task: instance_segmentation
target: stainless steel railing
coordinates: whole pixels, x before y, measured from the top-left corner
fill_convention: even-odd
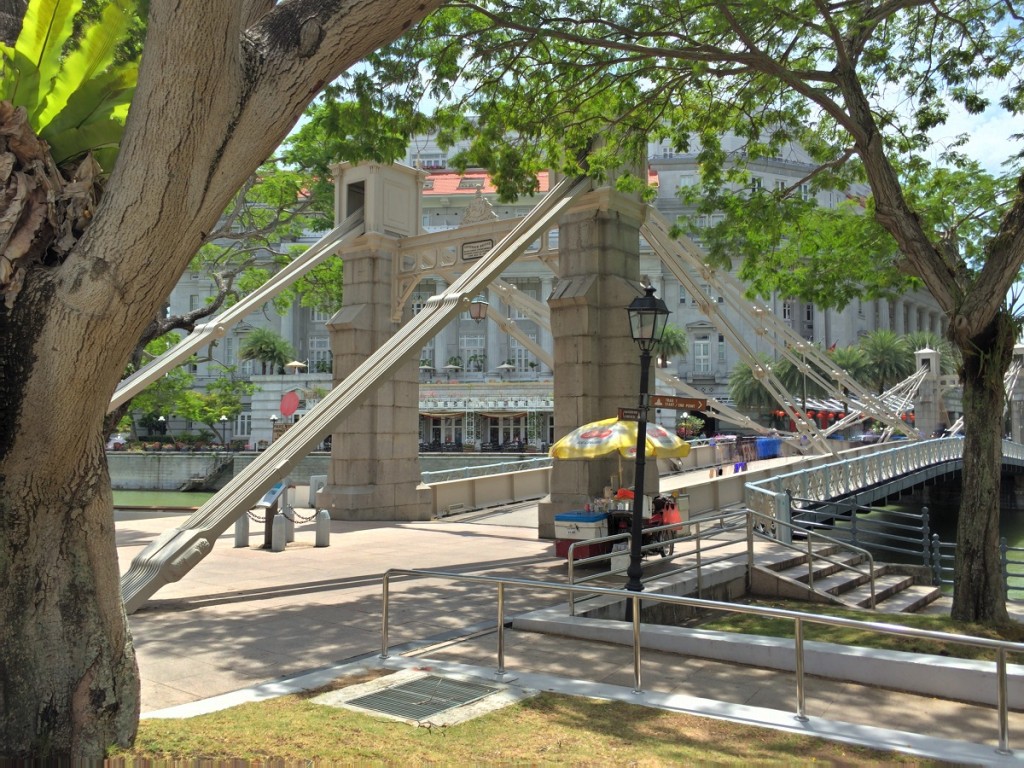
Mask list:
[[[674,533],[683,528],[691,528],[693,533],[645,544],[641,548],[642,553],[672,545],[674,553],[662,559],[679,565],[672,569],[661,569],[651,578],[664,579],[695,570],[698,596],[703,592],[703,570],[708,566],[745,557],[749,568],[753,563],[753,536],[771,537],[756,530],[759,522],[765,530],[775,525],[787,526],[806,535],[806,550],[789,541],[773,539],[773,543],[807,556],[808,586],[813,591],[815,564],[823,561],[865,577],[870,586],[870,608],[876,606],[876,592],[874,559],[870,552],[854,545],[751,510],[736,510],[697,517],[683,522],[643,529],[645,534]],[[573,542],[568,549],[568,580],[571,585],[586,583],[624,572],[624,568],[611,567],[613,558],[623,553],[614,551],[576,559],[575,552],[579,548],[625,541],[629,552],[629,532]],[[710,533],[719,537],[732,531],[745,531],[747,538],[747,551],[742,555],[734,552],[718,557],[708,555],[732,545],[733,541],[709,538],[709,528],[701,528],[710,523]],[[814,543],[836,546],[866,560],[869,564],[866,570],[812,548]],[[608,562],[610,567],[597,573],[577,578],[576,567],[599,565]],[[569,613],[575,616],[575,592],[569,591]]]
[[[806,720],[806,695],[804,635],[804,624],[809,623],[848,628],[878,634],[915,638],[989,649],[995,652],[996,691],[998,728],[998,754],[1009,754],[1007,659],[1008,653],[1024,653],[1024,643],[1018,643],[817,614],[806,613],[783,609],[653,593],[638,593],[625,590],[583,585],[573,585],[517,578],[474,575],[422,569],[390,569],[383,575],[382,594],[381,658],[389,658],[390,582],[395,575],[449,580],[453,582],[492,585],[496,588],[497,675],[505,675],[505,586],[564,593],[571,591],[610,596],[632,601],[632,642],[634,693],[642,693],[641,615],[640,600],[718,611],[792,620],[794,624],[794,656],[796,675],[796,718]]]

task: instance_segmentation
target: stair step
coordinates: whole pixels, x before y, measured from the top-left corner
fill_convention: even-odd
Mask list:
[[[884,574],[875,578],[875,607],[892,595],[913,585],[913,576],[901,574]],[[839,595],[843,603],[863,608],[871,608],[871,592],[870,585],[866,582]]]
[[[787,548],[781,548],[775,552],[759,555],[758,560],[760,565],[780,573],[803,565],[806,572],[807,553],[797,552]],[[821,545],[813,548],[814,557],[834,556],[842,550],[835,545]]]
[[[876,610],[886,613],[916,613],[937,601],[942,595],[941,588],[928,585],[911,585],[888,597],[876,605]],[[948,607],[943,611],[948,614]]]
[[[861,566],[865,561],[864,556],[857,554],[849,554],[845,555],[830,555],[835,562],[823,560],[815,560],[813,566],[814,587],[824,589],[820,583],[835,575],[846,574],[854,578],[857,573],[851,569],[855,567],[861,567],[866,571],[866,566]],[[805,559],[803,563],[797,564],[785,569],[772,568],[782,576],[804,583],[808,583],[808,567]]]

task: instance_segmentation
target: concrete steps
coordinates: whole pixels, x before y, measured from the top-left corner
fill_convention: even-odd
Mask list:
[[[755,568],[758,573],[751,580],[752,591],[773,596],[821,602],[828,602],[856,608],[872,609],[871,577],[868,572],[869,562],[865,556],[836,546],[824,546],[813,549],[810,558],[806,552],[777,552],[770,558],[760,558]],[[914,575],[899,566],[875,563],[874,568],[874,610],[891,613],[907,613],[921,611],[941,597],[941,591],[938,587],[916,584]]]

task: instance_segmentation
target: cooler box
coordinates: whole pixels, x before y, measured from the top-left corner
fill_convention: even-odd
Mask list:
[[[556,557],[568,557],[569,548],[574,542],[604,537],[608,535],[607,526],[607,514],[602,512],[592,512],[578,511],[565,513],[555,515]],[[607,543],[578,547],[573,551],[576,559],[589,557],[607,552]]]

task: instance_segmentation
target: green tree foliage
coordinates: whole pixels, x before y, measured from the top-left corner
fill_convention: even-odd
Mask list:
[[[256,328],[247,335],[239,350],[240,357],[244,360],[253,360],[261,363],[263,374],[283,373],[284,365],[295,357],[295,352],[291,345],[278,334],[269,329],[263,328]]]
[[[138,63],[114,56],[135,20],[135,3],[131,0],[115,0],[93,4],[93,21],[85,23],[72,35],[75,22],[82,5],[81,0],[33,0],[29,4],[18,39],[13,46],[1,45],[0,98],[26,110],[29,124],[38,136],[49,143],[54,161],[60,166],[91,154],[106,175],[112,170],[137,78]]]
[[[243,410],[243,398],[251,395],[258,390],[257,386],[249,382],[235,378],[235,367],[221,367],[220,375],[204,385],[204,392],[193,389],[185,390],[176,406],[176,412],[187,419],[209,426],[213,432],[219,434],[222,444],[225,440],[221,420],[222,416],[232,421]]]
[[[881,393],[895,384],[911,375],[915,368],[913,351],[906,338],[886,329],[882,329],[866,334],[859,344],[868,362],[867,381]]]
[[[905,335],[906,342],[913,353],[923,349],[931,349],[940,353],[940,369],[942,374],[950,375],[956,372],[960,363],[960,356],[958,352],[948,340],[934,333],[926,331],[917,331]]]
[[[772,409],[777,407],[775,400],[760,378],[755,375],[752,366],[744,361],[735,365],[730,373],[729,386],[730,397],[738,407],[745,410],[758,411]],[[763,355],[758,357],[756,365],[767,371],[772,365],[772,361],[767,356]]]
[[[655,347],[654,350],[658,357],[658,365],[663,368],[667,366],[673,357],[685,357],[688,351],[688,339],[685,330],[669,322],[665,328],[661,339]]]
[[[829,351],[829,355],[834,364],[850,375],[855,381],[863,383],[868,380],[870,363],[862,348],[858,346],[848,346],[833,349]]]

